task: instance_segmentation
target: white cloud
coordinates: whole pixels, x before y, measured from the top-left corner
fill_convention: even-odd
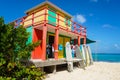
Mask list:
[[[90,2],[94,2],[96,3],[101,0],[90,0]],[[105,2],[109,3],[111,1],[109,0],[102,0]]]
[[[102,28],[111,29],[117,29],[117,26],[116,26],[109,24],[104,24],[103,23]]]
[[[81,23],[82,24],[86,22],[86,18],[81,14],[78,14],[73,17],[73,21],[76,21]]]
[[[89,0],[92,2],[98,2],[98,0]]]
[[[104,28],[113,28],[113,26],[109,24],[105,24],[101,26]]]
[[[116,44],[114,44],[114,46],[115,48],[120,49],[120,45]]]

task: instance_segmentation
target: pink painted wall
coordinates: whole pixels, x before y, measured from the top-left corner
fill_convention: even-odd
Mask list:
[[[34,59],[41,59],[42,55],[42,46],[41,43],[38,47],[37,46],[33,52],[32,50],[32,53],[31,58]],[[42,40],[42,30],[34,29],[33,30],[33,42],[35,42],[39,40]]]

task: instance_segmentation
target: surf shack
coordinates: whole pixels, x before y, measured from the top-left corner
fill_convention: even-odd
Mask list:
[[[44,1],[46,2],[41,3],[38,5],[26,11],[26,16],[24,16],[21,18],[14,21],[16,25],[15,27],[17,27],[19,25],[23,25],[27,30],[30,34],[28,41],[29,43],[31,42],[35,42],[39,40],[41,41],[41,44],[37,47],[36,47],[34,51],[31,52],[31,59],[30,59],[36,66],[37,67],[54,66],[67,63],[66,62],[66,48],[65,46],[67,42],[69,42],[73,41],[73,43],[79,46],[81,45],[81,37],[83,40],[83,44],[86,44],[86,28],[79,24],[73,21],[72,20],[72,16],[68,13],[55,5],[48,1]],[[54,52],[53,54],[51,50],[49,53],[48,55],[47,53],[47,46],[48,44],[52,46],[52,44],[54,48]],[[78,60],[73,60],[76,61]]]

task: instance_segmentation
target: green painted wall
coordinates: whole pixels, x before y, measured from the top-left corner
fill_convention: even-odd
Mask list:
[[[56,13],[50,10],[48,10],[48,15],[49,13],[48,18],[48,23],[53,25],[56,26]]]
[[[27,29],[27,33],[28,31],[30,35],[29,34],[28,41],[25,43],[27,44],[32,42],[32,36],[33,30],[31,25],[30,27],[25,28]]]
[[[65,24],[66,22],[67,24],[70,28],[70,19],[66,18],[65,20]]]
[[[70,20],[68,20],[68,25],[70,28]]]
[[[66,58],[66,48],[64,46],[64,58]]]

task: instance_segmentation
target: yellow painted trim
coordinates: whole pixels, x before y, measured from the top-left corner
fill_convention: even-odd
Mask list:
[[[40,7],[31,11],[26,14],[28,15],[32,15],[30,14],[38,12],[46,8],[48,8],[48,5],[44,5]]]
[[[64,58],[64,48],[63,50],[58,52],[58,58]],[[64,44],[64,37],[60,37],[59,35],[59,44],[65,45]]]
[[[54,36],[56,35],[53,33],[47,33],[48,37],[49,35]]]
[[[32,20],[31,20],[24,22],[24,26],[31,25],[32,24]]]
[[[32,15],[30,15],[25,18],[24,26],[26,26],[32,24]],[[30,19],[31,19],[31,20],[30,21]],[[27,22],[27,20],[28,20],[28,21]]]
[[[34,16],[35,17],[37,18],[34,18],[34,23],[38,22],[41,23],[41,20],[43,22],[45,15],[44,16],[45,10],[46,9],[44,9],[40,11],[35,13]],[[42,16],[39,16],[40,15]],[[37,17],[38,16],[40,17]]]
[[[39,15],[45,14],[45,9],[42,10],[38,12],[34,13],[34,17],[35,17]]]
[[[64,45],[63,45],[65,48],[66,42],[70,42],[70,38],[66,37],[64,37]]]

